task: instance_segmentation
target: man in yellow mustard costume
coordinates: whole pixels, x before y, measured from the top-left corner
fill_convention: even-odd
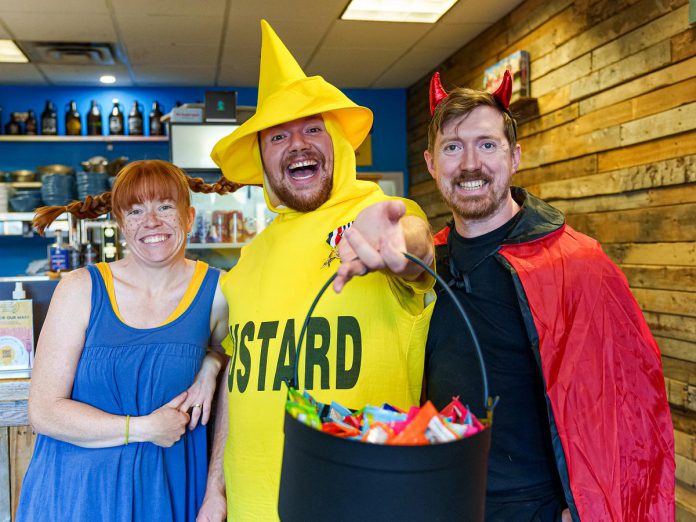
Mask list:
[[[238,263],[222,280],[222,289],[229,303],[230,355],[226,385],[221,392],[207,490],[199,520],[276,520],[282,454],[285,381],[291,379],[301,325],[314,297],[340,264],[334,289],[323,296],[314,312],[298,364],[299,388],[309,390],[319,401],[336,401],[352,408],[388,402],[405,409],[420,402],[425,342],[432,306],[425,303],[434,281],[400,253],[406,250],[432,263],[432,240],[424,213],[413,201],[386,197],[376,184],[356,180],[354,151],[368,134],[372,123],[371,110],[358,106],[320,77],[307,77],[269,25],[262,20],[262,46],[257,113],[213,148],[212,156],[227,178],[239,183],[263,184],[268,207],[279,214],[272,224],[243,249]],[[363,274],[345,286],[349,278]]]

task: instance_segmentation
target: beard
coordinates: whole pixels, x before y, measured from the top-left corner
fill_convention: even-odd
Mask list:
[[[509,185],[502,185],[496,184],[495,179],[478,170],[461,174],[454,179],[437,178],[437,184],[440,192],[445,202],[454,213],[463,219],[474,220],[484,219],[496,213],[506,199],[509,191]],[[491,188],[486,194],[473,196],[462,196],[458,190],[459,183],[482,179],[487,187]]]
[[[287,207],[300,212],[309,212],[317,209],[329,199],[333,186],[333,168],[327,170],[327,161],[325,155],[316,150],[308,152],[290,154],[281,160],[278,169],[280,180],[273,175],[267,175],[266,178],[273,193]],[[312,160],[317,162],[315,169],[319,176],[318,182],[311,186],[300,188],[295,187],[287,180],[286,173],[288,166],[299,159]]]

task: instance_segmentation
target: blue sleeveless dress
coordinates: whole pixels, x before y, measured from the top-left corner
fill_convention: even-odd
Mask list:
[[[37,436],[34,453],[23,483],[17,514],[17,521],[87,521],[91,522],[170,521],[194,521],[204,496],[207,474],[207,449],[206,428],[199,424],[195,430],[186,432],[182,439],[167,449],[148,442],[95,449],[83,448],[42,435]],[[211,308],[219,276],[219,270],[209,268],[191,305],[175,320],[160,327],[145,329],[132,328],[120,321],[113,310],[101,276],[95,267],[88,266],[92,281],[92,308],[83,351],[76,370],[71,398],[112,414],[138,416],[148,415],[191,386],[199,369],[209,343]]]

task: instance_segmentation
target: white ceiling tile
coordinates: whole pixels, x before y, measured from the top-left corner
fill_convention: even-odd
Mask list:
[[[217,86],[256,87],[258,84],[258,71],[248,68],[237,68],[228,66],[226,67],[223,66],[218,77]]]
[[[2,12],[1,19],[10,30],[17,40],[73,42],[116,42],[117,38],[110,16],[106,14],[96,14],[84,13],[77,18],[74,14],[42,12],[37,13],[15,12]]]
[[[0,84],[6,85],[9,84],[45,84],[46,82],[44,78],[33,64],[28,64],[0,63]]]
[[[461,0],[435,25],[338,20],[348,0],[0,0],[0,37],[42,41],[115,42],[123,50],[135,77],[126,79],[145,85],[214,85],[256,86],[260,51],[260,18],[266,18],[308,74],[320,74],[341,87],[404,87],[411,84],[519,4],[523,0]],[[50,69],[51,83],[76,84],[92,81],[92,72],[85,67],[65,67],[58,70]],[[38,68],[15,69],[14,83],[46,83]]]
[[[17,12],[26,12],[34,14],[43,13],[79,14],[80,16],[84,14],[108,14],[108,8],[105,0],[0,0],[0,13]],[[73,23],[83,23],[81,18]]]
[[[248,52],[233,52],[225,50],[220,67],[218,79],[218,85],[257,86],[259,74],[259,59],[258,52],[246,51]]]
[[[208,15],[217,15],[221,16],[224,12],[225,0],[110,0],[114,10],[119,15],[139,15],[143,14],[154,15],[159,15],[165,13],[168,15],[185,15],[189,16]]]
[[[199,67],[203,66],[208,67],[215,67],[217,63],[219,51],[217,46],[206,46],[173,44],[175,45],[157,44],[159,45],[141,46],[132,45],[128,47],[129,62],[133,65],[150,65],[161,66],[170,65]]]
[[[338,20],[332,27],[326,38],[322,43],[322,47],[334,48],[338,47],[347,48],[370,48],[374,50],[391,49],[398,49],[405,50],[416,42],[432,28],[431,24],[392,23],[384,22],[369,22]]]
[[[213,85],[215,80],[215,67],[201,67],[149,66],[133,66],[132,68],[136,84],[141,86],[152,85],[194,85],[198,86]]]
[[[258,22],[263,18],[275,29],[278,22],[291,21],[298,22],[297,27],[298,31],[316,31],[321,33],[327,24],[339,18],[346,4],[346,0],[307,0],[303,1],[293,0],[259,0],[252,2],[248,0],[230,0],[230,22],[236,19],[251,22],[255,21],[258,28]]]
[[[483,23],[471,23],[469,24],[457,24],[439,25],[418,41],[415,47],[416,49],[431,48],[450,48],[453,52],[459,49],[486,29],[490,25]]]
[[[341,49],[322,48],[313,59],[311,65],[306,72],[310,75],[319,75],[338,87],[345,88],[353,87],[357,88],[369,86],[383,71],[386,63],[392,63],[400,54],[401,50],[381,50],[377,53],[374,49],[354,48],[345,48]]]
[[[382,75],[369,86],[371,88],[406,88],[415,82],[412,78],[418,78],[422,77],[424,73],[419,69],[399,68],[400,69],[395,68]]]
[[[102,85],[99,81],[100,76],[108,74],[116,76],[116,86],[125,86],[132,85],[131,79],[128,70],[125,65],[101,66],[79,66],[57,65],[40,65],[38,66],[52,84],[63,85]]]
[[[493,2],[489,1],[473,0],[460,0],[441,18],[440,23],[444,24],[457,23],[484,23],[491,24],[499,20],[520,4],[524,0],[497,0]]]
[[[415,48],[399,59],[391,68],[404,68],[408,69],[429,71],[434,69],[447,58],[452,54],[451,50],[443,48],[438,49],[434,48],[425,49]]]
[[[222,32],[222,16],[218,15],[212,16],[207,15],[194,17],[166,15],[118,15],[117,22],[121,33],[123,37],[126,48],[130,45],[142,46],[153,45],[174,45],[184,43],[188,45],[198,45],[219,46]]]
[[[260,56],[261,40],[261,32],[259,23],[245,23],[238,20],[232,21],[228,24],[223,51],[223,62],[229,56],[233,57],[240,53],[254,55],[258,61]],[[275,24],[274,29],[300,65],[304,67],[316,48],[319,44],[323,35],[317,31],[298,31],[295,23],[284,22]]]
[[[218,80],[218,85],[227,84],[225,85],[258,86],[260,52],[260,48],[244,48],[225,48],[223,51],[223,57],[221,61],[220,72]],[[291,50],[295,57],[301,65],[313,52],[314,48],[300,48]]]

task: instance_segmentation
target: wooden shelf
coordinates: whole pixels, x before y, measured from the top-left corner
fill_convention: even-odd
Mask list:
[[[31,222],[34,216],[34,212],[9,212],[5,213],[0,213],[0,222],[9,221],[20,221]],[[55,220],[63,220],[67,219],[67,214],[62,214]]]
[[[131,136],[127,135],[123,136],[119,135],[111,136],[112,135],[96,136],[59,136],[37,135],[1,135],[0,142],[63,142],[65,143],[72,142],[166,142],[169,140],[168,136]]]
[[[5,185],[9,186],[13,188],[25,189],[30,188],[41,188],[42,184],[42,181],[27,181],[25,182],[0,182],[0,185]]]

